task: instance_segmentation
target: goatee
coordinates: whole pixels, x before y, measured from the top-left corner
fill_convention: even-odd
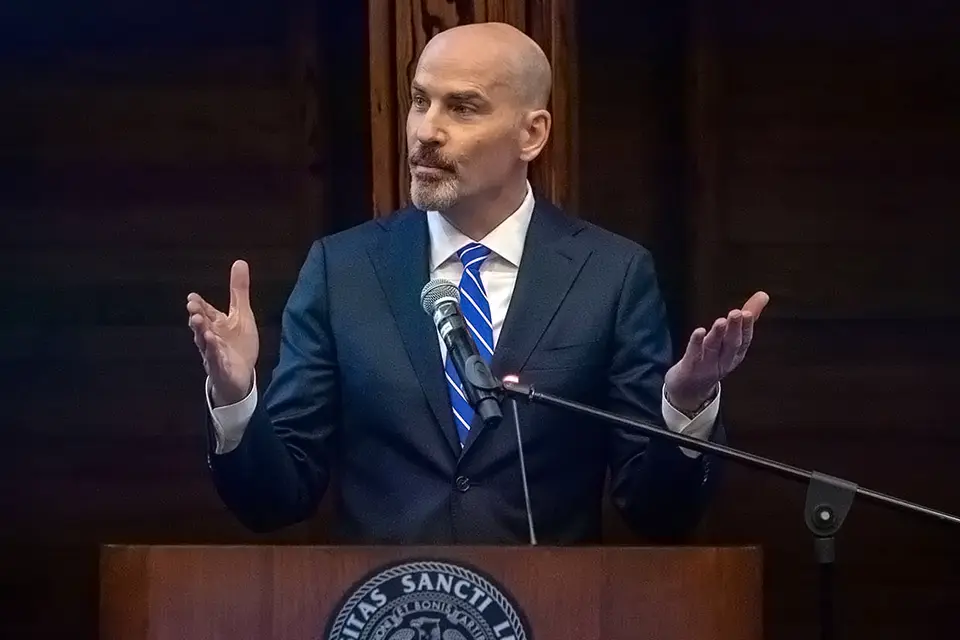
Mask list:
[[[411,200],[415,207],[423,211],[444,211],[450,209],[458,200],[459,196],[455,179],[425,180],[421,178],[411,177],[410,194]]]

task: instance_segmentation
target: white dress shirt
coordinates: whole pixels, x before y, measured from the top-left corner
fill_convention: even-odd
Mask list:
[[[526,196],[518,209],[479,242],[492,251],[481,267],[480,275],[490,306],[495,350],[513,293],[521,261],[528,228],[534,209],[534,199],[532,190],[528,182]],[[458,285],[464,268],[457,255],[457,250],[474,241],[458,230],[440,213],[431,210],[427,215],[430,246],[430,279],[441,278]],[[207,403],[213,418],[217,454],[227,453],[237,446],[252,415],[258,399],[256,379],[249,395],[239,403],[223,407],[212,408],[209,377],[206,384]],[[667,401],[664,389],[661,408],[665,423],[670,430],[706,440],[709,436],[719,412],[719,392],[710,404],[691,420]],[[441,353],[438,371],[442,370],[446,355],[446,346],[438,335]],[[682,449],[687,456],[696,457],[700,453],[687,449]]]

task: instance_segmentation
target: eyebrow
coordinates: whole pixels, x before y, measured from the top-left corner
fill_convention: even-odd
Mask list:
[[[477,101],[486,102],[487,100],[480,92],[473,90],[466,90],[449,93],[445,97],[445,99],[457,101]],[[422,86],[415,82],[411,84],[413,92],[428,93]]]
[[[447,97],[452,100],[463,101],[469,101],[473,100],[478,101],[484,101],[485,99],[482,94],[476,91],[461,91],[449,94]]]

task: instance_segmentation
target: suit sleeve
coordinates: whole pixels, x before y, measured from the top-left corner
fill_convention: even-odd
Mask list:
[[[279,359],[262,402],[258,402],[239,443],[227,453],[212,455],[215,442],[211,435],[208,459],[218,492],[225,504],[245,526],[255,531],[270,531],[304,520],[313,514],[329,483],[335,432],[339,414],[337,354],[329,323],[325,258],[322,242],[318,241],[312,245],[282,314]]]
[[[612,501],[628,523],[638,534],[654,541],[676,541],[692,531],[701,517],[716,479],[719,462],[713,455],[688,456],[676,445],[660,439],[651,439],[635,429],[613,426],[609,434],[609,455]],[[672,363],[672,351],[666,313],[659,289],[652,257],[645,249],[639,249],[627,268],[616,315],[606,400],[608,410],[666,429],[662,409],[663,385],[665,373]],[[718,416],[710,437],[711,441],[722,441],[724,437],[722,421]]]

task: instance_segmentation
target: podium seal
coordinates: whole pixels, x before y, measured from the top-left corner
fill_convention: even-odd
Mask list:
[[[417,561],[389,565],[353,586],[330,620],[324,640],[532,640],[519,610],[503,591],[488,578],[467,567],[449,562]]]

